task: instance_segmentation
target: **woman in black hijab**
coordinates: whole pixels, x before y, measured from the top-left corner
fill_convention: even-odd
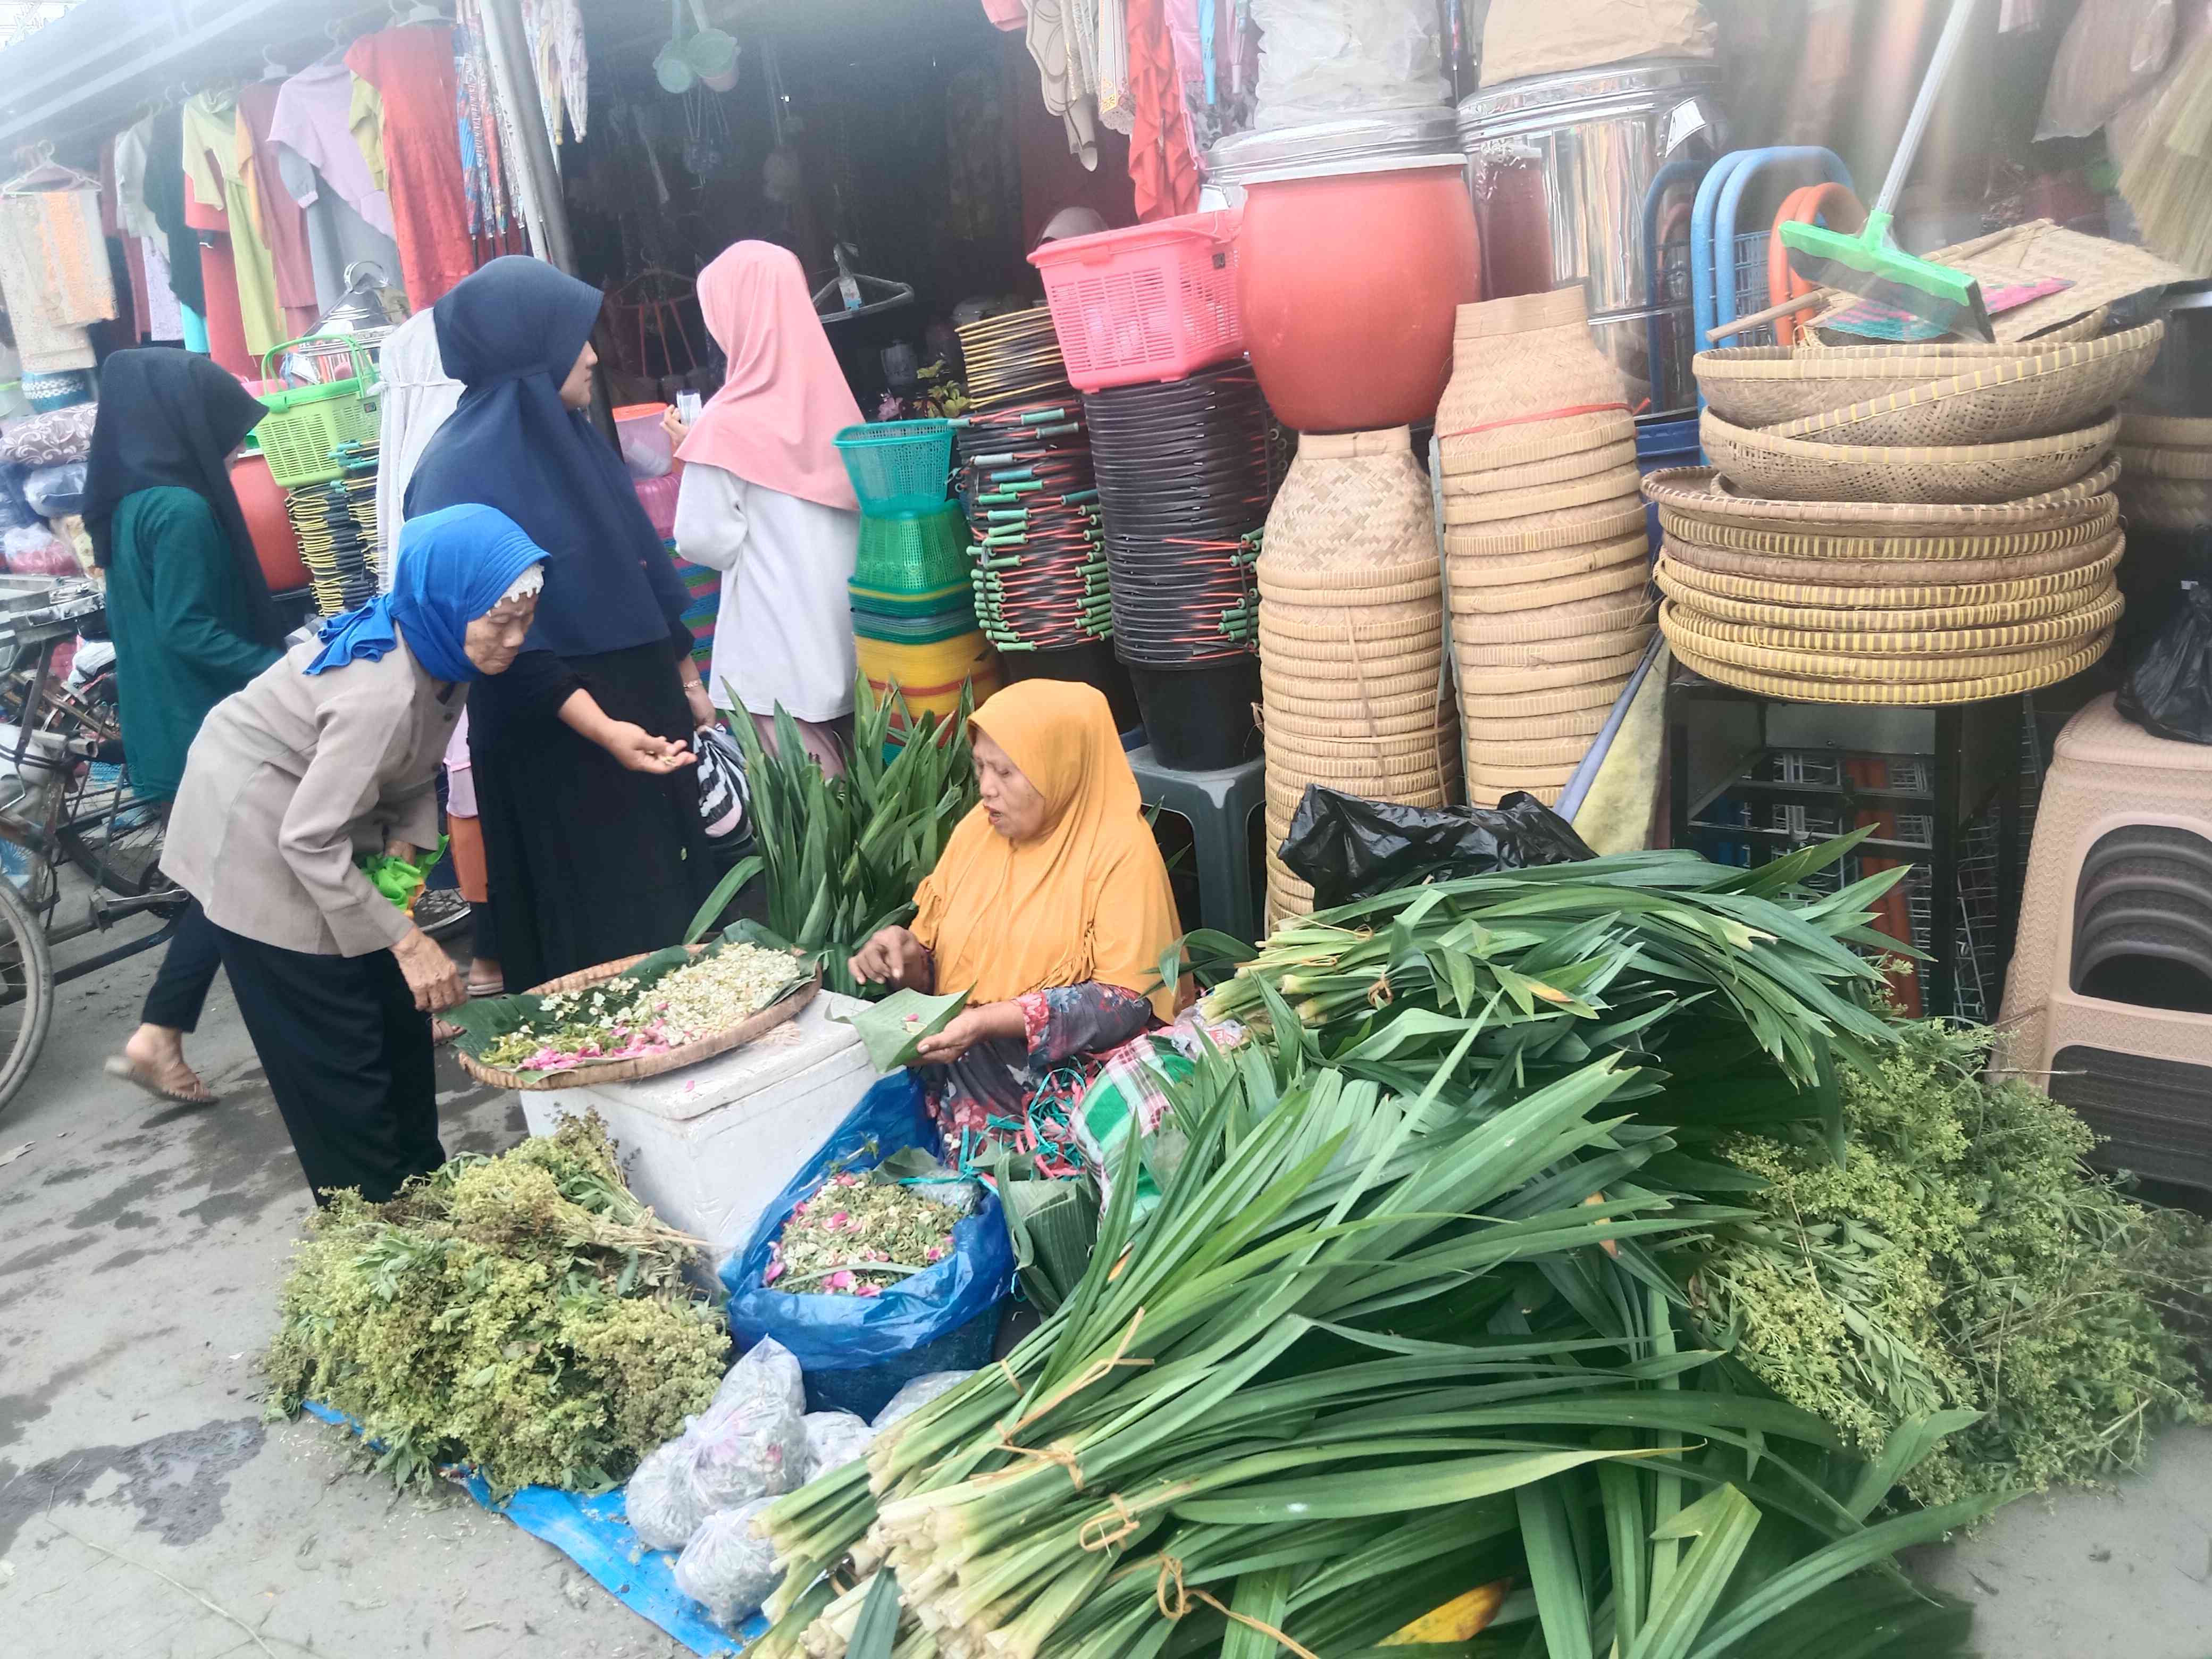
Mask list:
[[[106,615],[114,647],[125,757],[135,793],[165,805],[175,795],[189,748],[208,712],[279,659],[282,629],[228,473],[229,458],[267,410],[231,376],[205,357],[169,348],[112,353],[102,368],[100,404],[88,455],[85,518],[97,562],[106,570]],[[143,1008],[141,1025],[106,1070],[166,1101],[202,1104],[215,1098],[183,1057],[183,1036],[194,1030],[218,964],[216,935],[196,903],[186,912]]]
[[[598,290],[532,258],[495,259],[441,299],[434,312],[445,371],[468,387],[457,410],[433,439],[407,489],[408,518],[467,502],[498,507],[549,553],[547,585],[526,651],[507,673],[483,684],[471,704],[471,747],[495,927],[508,984],[518,988],[678,941],[715,880],[699,813],[690,734],[713,718],[681,617],[690,597],[641,505],[618,452],[589,423],[591,334],[603,301]]]

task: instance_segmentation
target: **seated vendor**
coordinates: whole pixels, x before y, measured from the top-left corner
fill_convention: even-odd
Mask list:
[[[972,737],[981,802],[957,827],[939,864],[918,889],[914,924],[882,929],[850,961],[855,979],[932,993],[969,990],[970,1006],[921,1048],[921,1076],[950,1158],[990,1134],[1038,1151],[1027,1134],[1054,1141],[1052,1106],[1071,1109],[1108,1053],[1175,1013],[1178,987],[1161,981],[1160,962],[1182,933],[1169,878],[1103,696],[1086,684],[1029,679],[1000,690],[974,714]]]

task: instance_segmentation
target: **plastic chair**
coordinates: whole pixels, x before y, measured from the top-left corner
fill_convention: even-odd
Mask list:
[[[1250,818],[1265,806],[1266,765],[1262,757],[1230,769],[1202,772],[1182,771],[1159,765],[1148,744],[1131,751],[1127,757],[1145,804],[1180,816],[1191,824],[1195,846],[1202,925],[1248,942],[1258,942],[1260,914],[1249,851]]]
[[[1852,187],[1851,174],[1839,156],[1824,147],[1778,147],[1730,152],[1717,160],[1704,177],[1693,207],[1691,246],[1693,307],[1698,348],[1705,349],[1711,330],[1741,315],[1734,266],[1736,263],[1737,216],[1746,191],[1753,179],[1770,168],[1790,167],[1818,168],[1820,179]],[[1723,294],[1717,270],[1721,249],[1727,248],[1730,277]],[[1763,285],[1764,257],[1758,264]]]

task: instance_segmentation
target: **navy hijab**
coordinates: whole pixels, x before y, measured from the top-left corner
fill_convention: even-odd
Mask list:
[[[378,660],[396,647],[400,629],[416,661],[434,678],[449,682],[473,681],[479,673],[465,652],[467,625],[492,610],[527,569],[544,560],[544,552],[502,513],[486,507],[465,504],[411,520],[404,526],[393,588],[360,608],[325,622],[317,635],[325,647],[302,671],[314,676],[361,659]]]
[[[439,300],[433,313],[445,372],[467,387],[457,410],[434,437],[407,489],[408,519],[471,502],[501,510],[548,556],[548,574],[529,644],[566,658],[586,657],[670,639],[690,597],[637,497],[623,461],[582,411],[570,410],[558,391],[585,347],[603,303],[599,291],[532,257],[507,256],[492,261]]]

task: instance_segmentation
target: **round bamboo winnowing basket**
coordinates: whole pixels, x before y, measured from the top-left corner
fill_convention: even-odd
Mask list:
[[[1459,765],[1457,717],[1443,670],[1444,597],[1429,483],[1414,459],[1407,428],[1301,436],[1297,453],[1267,520],[1264,556],[1255,563],[1269,822],[1268,884],[1271,916],[1306,913],[1313,895],[1282,866],[1274,851],[1306,787],[1313,782],[1363,796],[1419,805],[1443,805],[1457,793]]]
[[[1634,427],[1621,374],[1589,334],[1585,295],[1578,284],[1544,293],[1461,306],[1455,319],[1454,368],[1437,413],[1436,428],[1445,493],[1449,498],[1462,475],[1494,473],[1500,470],[1571,466],[1571,457],[1610,454],[1634,462]],[[1590,462],[1576,470],[1554,472],[1554,478],[1579,477],[1604,467]],[[1494,478],[1486,489],[1518,487]]]
[[[1806,501],[1841,502],[1995,504],[2061,489],[2102,468],[2119,434],[2117,415],[2066,434],[2014,441],[1937,447],[1814,442],[1735,426],[1708,410],[1700,419],[1700,438],[1707,456],[1733,485],[1768,498]]]
[[[1771,534],[1901,538],[1928,537],[1979,538],[1986,535],[2052,530],[2093,518],[2110,507],[2108,497],[2121,473],[2118,462],[2108,461],[2100,469],[2057,489],[1997,503],[1937,503],[1877,501],[1812,501],[1763,497],[1728,480],[1714,467],[1664,469],[1644,477],[1641,486],[1644,498],[1657,507],[1667,533],[1703,540],[1704,532],[1688,526],[1708,526],[1749,535]]]

